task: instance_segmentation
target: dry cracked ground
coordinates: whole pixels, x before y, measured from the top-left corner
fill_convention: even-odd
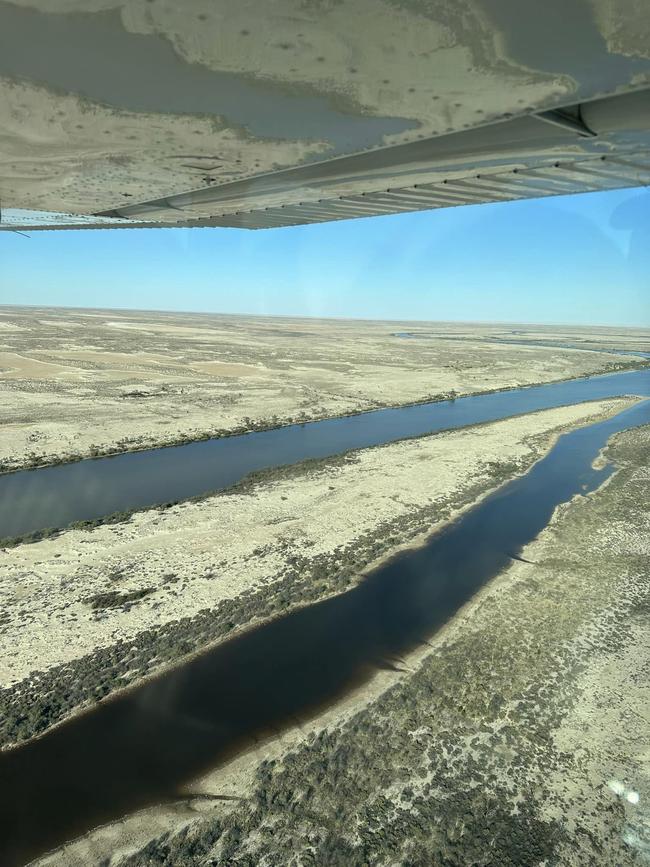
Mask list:
[[[92,831],[38,861],[56,867],[174,865],[637,865],[650,859],[650,570],[650,428],[643,427],[614,436],[603,456],[617,468],[600,490],[562,506],[538,538],[421,648],[315,716],[296,720],[195,782],[189,796]],[[127,520],[0,550],[0,742],[6,750],[199,651],[300,606],[344,592],[398,548],[417,544],[546,454],[562,432],[617,413],[633,398],[586,403],[360,451],[262,474],[227,492],[192,502],[136,513]],[[10,467],[120,446],[125,448],[305,417],[342,414],[377,406],[575,376],[636,362],[633,357],[555,348],[554,341],[604,348],[644,349],[648,334],[628,332],[256,319],[3,308],[2,312],[3,462]],[[513,335],[531,346],[488,342]],[[394,333],[420,333],[420,338],[394,337]]]

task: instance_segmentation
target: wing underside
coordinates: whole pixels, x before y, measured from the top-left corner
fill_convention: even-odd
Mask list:
[[[650,10],[621,3],[548,0],[544,10],[500,0],[465,0],[455,12],[446,4],[341,1],[337,4],[307,4],[294,0],[272,3],[212,4],[213,18],[197,0],[185,4],[183,17],[147,2],[100,3],[0,0],[0,180],[1,230],[160,227],[164,226],[269,228],[561,194],[640,186],[650,183],[650,55],[642,34],[650,29]]]

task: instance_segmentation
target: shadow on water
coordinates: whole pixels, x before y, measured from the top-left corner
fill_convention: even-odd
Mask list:
[[[612,472],[612,466],[594,470],[591,463],[614,432],[650,422],[650,401],[644,401],[609,419],[562,436],[550,453],[521,477],[510,482],[417,549],[403,551],[370,573],[359,586],[341,595],[294,612],[240,635],[139,686],[109,699],[37,739],[0,754],[0,862],[7,867],[20,864],[92,828],[149,805],[177,799],[192,781],[248,746],[258,737],[293,724],[292,720],[327,705],[430,636],[489,579],[498,573],[548,522],[555,507],[575,495],[596,489]]]

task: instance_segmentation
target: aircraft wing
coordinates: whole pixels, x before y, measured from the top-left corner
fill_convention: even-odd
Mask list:
[[[489,202],[650,184],[650,5],[639,0],[545,0],[545,4],[508,0],[274,0],[188,0],[180,5],[157,0],[0,0],[0,230],[188,226],[269,228]]]

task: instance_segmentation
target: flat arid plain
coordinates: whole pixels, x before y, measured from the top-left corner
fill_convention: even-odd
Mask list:
[[[565,379],[634,366],[635,357],[537,346],[535,341],[568,343],[589,348],[647,349],[648,335],[641,330],[526,328],[511,326],[362,322],[357,321],[214,316],[204,315],[5,307],[0,309],[0,371],[2,442],[0,456],[4,469],[193,440],[203,437],[354,413],[361,411]],[[524,345],[486,342],[486,338],[521,340]]]
[[[23,803],[33,843],[0,833],[1,863],[64,865],[416,865],[636,865],[650,857],[650,571],[650,425],[638,424],[606,436],[574,487],[518,550],[498,551],[496,574],[448,603],[414,643],[389,639],[390,623],[362,621],[377,648],[346,680],[250,730],[250,735],[162,796],[48,838],[37,792],[52,784],[19,776],[2,808]],[[408,593],[410,556],[458,527],[549,460],[567,437],[636,410],[649,390],[642,388],[375,446],[261,472],[226,490],[59,532],[37,541],[13,540],[0,550],[0,765],[65,735],[66,726],[100,718],[104,708],[157,682],[210,653],[241,645],[267,627],[360,593],[382,569],[391,568]],[[0,307],[0,388],[2,392],[0,459],[4,472],[407,405],[629,370],[645,375],[650,332],[630,329],[379,322]],[[180,738],[200,738],[215,720],[180,719]],[[356,622],[338,619],[330,646],[347,646]],[[111,790],[110,770],[97,770],[93,791]],[[263,688],[286,692],[280,667]],[[325,658],[314,669],[317,679],[331,676]],[[84,775],[74,767],[61,791]],[[298,643],[288,653],[299,660],[304,649]]]

